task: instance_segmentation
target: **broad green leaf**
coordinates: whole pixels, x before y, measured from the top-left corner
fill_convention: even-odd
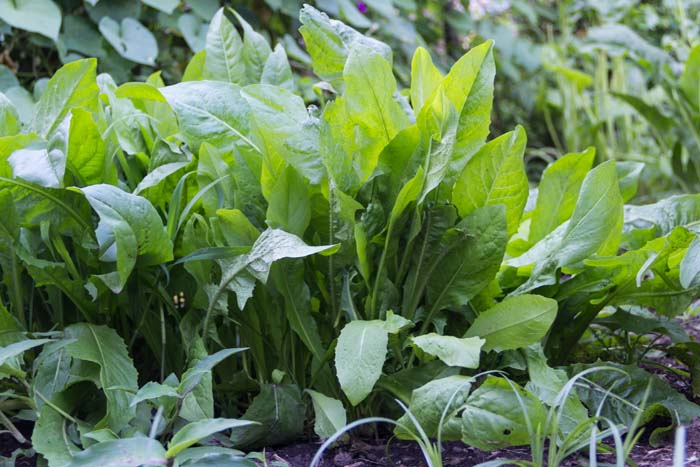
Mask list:
[[[132,18],[123,18],[120,23],[105,15],[100,21],[98,26],[100,31],[105,38],[123,58],[144,65],[155,66],[155,60],[158,55],[158,45],[155,38],[151,32],[137,20]]]
[[[167,461],[163,447],[157,440],[144,437],[138,437],[106,441],[96,444],[81,452],[76,454],[73,458],[65,467],[92,467],[96,466],[109,467],[136,467],[144,465],[165,465]]]
[[[284,310],[290,326],[318,362],[323,362],[326,350],[323,344],[319,333],[317,324],[311,312],[310,292],[309,287],[304,281],[304,267],[297,262],[288,261],[278,263],[277,269],[273,269],[274,285],[284,298]]]
[[[210,375],[213,368],[215,366],[226,358],[245,349],[241,348],[233,348],[229,349],[224,349],[203,358],[196,363],[183,374],[181,383],[178,388],[178,393],[183,397],[192,392],[201,381],[204,376]]]
[[[441,87],[438,94],[426,106],[418,117],[418,125],[423,133],[423,137],[426,142],[425,157],[423,164],[425,168],[425,178],[418,202],[422,203],[429,194],[442,183],[450,169],[457,132],[457,114],[453,105],[449,100]]]
[[[253,447],[268,446],[274,443],[287,443],[297,439],[303,432],[305,416],[305,407],[301,398],[301,392],[297,386],[292,384],[263,384],[260,392],[255,398],[246,411],[242,418],[260,423],[232,430],[231,438],[235,446],[252,448]]]
[[[681,91],[683,92],[688,100],[696,109],[700,109],[700,45],[695,45],[691,50],[687,60],[679,83]]]
[[[396,87],[391,65],[384,57],[365,46],[356,45],[350,49],[343,73],[346,88],[344,95],[348,118],[355,124],[357,150],[362,151],[362,157],[359,161],[360,167],[360,178],[363,182],[370,176],[376,167],[379,155],[383,149],[399,131],[408,126],[408,118],[399,104],[393,97]]]
[[[11,194],[20,224],[24,227],[37,226],[44,222],[48,222],[60,232],[71,232],[79,241],[88,243],[92,234],[92,224],[90,207],[84,196],[73,191],[62,189],[45,188],[22,180],[0,177],[0,190],[6,190]]]
[[[559,266],[575,265],[597,251],[602,254],[612,254],[616,253],[623,221],[623,202],[620,193],[614,161],[609,161],[598,166],[589,172],[583,182],[578,201],[562,240],[562,248],[557,254]]]
[[[586,175],[591,168],[595,157],[595,149],[591,148],[581,153],[571,153],[565,155],[546,168],[540,181],[537,200],[532,216],[528,241],[533,244],[539,241],[561,224],[570,218],[573,213],[579,194],[581,186]]]
[[[203,73],[204,78],[219,81],[241,85],[249,84],[253,81],[248,80],[242,40],[234,25],[226,18],[223,7],[215,13],[210,23],[206,38],[206,55]]]
[[[60,68],[49,81],[46,90],[38,102],[35,111],[34,116],[29,129],[46,139],[60,125],[71,110],[75,108],[82,108],[91,112],[96,112],[98,108],[98,95],[99,91],[96,81],[96,67],[97,61],[93,59],[84,59],[69,63]]]
[[[266,284],[272,262],[287,258],[300,258],[319,253],[332,253],[335,249],[334,245],[316,246],[309,246],[296,236],[278,229],[268,229],[259,236],[248,254],[242,255],[234,259],[223,259],[218,261],[222,271],[222,278],[214,296],[220,295],[224,290],[228,290],[236,294],[238,305],[241,310],[252,295],[256,280]]]
[[[633,199],[637,192],[639,184],[639,180],[644,167],[644,163],[631,161],[620,161],[616,163],[616,168],[619,181],[620,192],[624,202],[627,202]]]
[[[45,148],[30,148],[16,150],[7,160],[12,168],[12,173],[14,178],[22,179],[45,188],[62,188],[65,170],[66,161],[64,153],[59,150],[54,149],[50,151]]]
[[[374,320],[372,321],[353,321],[346,324],[339,335],[335,355],[335,364],[338,380],[343,391],[353,406],[357,405],[369,395],[380,376],[387,352],[388,334],[383,321]]]
[[[127,193],[112,185],[98,184],[81,189],[90,204],[100,217],[97,233],[101,254],[100,259],[107,262],[116,262],[117,273],[108,273],[97,276],[115,293],[120,293],[137,262],[144,265],[156,265],[173,259],[173,246],[159,215],[153,206],[145,198]]]
[[[608,161],[591,170],[584,179],[574,211],[570,220],[562,224],[522,255],[508,261],[509,265],[517,267],[536,264],[528,280],[517,289],[515,293],[524,293],[540,286],[552,284],[556,281],[554,274],[557,268],[578,266],[584,260],[596,254],[604,256],[615,254],[621,238],[623,219],[623,203],[619,187],[614,161]]]
[[[49,467],[63,467],[72,461],[74,453],[79,453],[79,449],[70,438],[66,430],[67,426],[65,417],[53,407],[57,407],[63,411],[72,412],[80,399],[74,392],[68,391],[58,394],[52,398],[52,405],[44,404],[39,411],[37,420],[32,433],[32,447],[47,460]]]
[[[471,215],[462,220],[455,228],[448,230],[440,241],[440,253],[433,258],[432,269],[427,278],[427,295],[432,308],[435,311],[446,308],[458,308],[466,304],[494,278],[500,267],[506,247],[506,224],[503,206],[496,205],[478,209]]]
[[[273,51],[268,57],[263,67],[260,82],[263,84],[267,84],[279,86],[290,91],[295,91],[295,85],[290,65],[285,50],[281,44],[277,44]]]
[[[61,24],[61,11],[57,5],[51,0],[0,0],[0,19],[14,27],[41,34],[55,41],[57,41]]]
[[[29,349],[43,345],[53,341],[50,339],[30,339],[14,343],[0,348],[0,366],[4,364],[9,360],[14,358],[22,354]]]
[[[125,83],[118,87],[115,92],[116,97],[142,100],[166,103],[167,102],[158,89],[158,88],[148,83],[130,82],[129,83]]]
[[[180,395],[175,388],[167,385],[151,381],[142,386],[138,391],[131,399],[130,403],[130,407],[134,407],[140,402],[150,400],[158,399],[163,397],[180,398]]]
[[[413,344],[429,355],[435,356],[449,366],[455,366],[465,368],[478,368],[481,348],[485,341],[479,337],[458,338],[453,336],[445,336],[434,333],[430,333],[412,338]]]
[[[206,141],[223,151],[231,150],[235,147],[247,147],[256,152],[261,152],[249,138],[251,114],[247,104],[240,94],[240,88],[232,84],[212,81],[190,81],[159,89],[177,114],[181,133],[193,151],[198,151],[201,144]]]
[[[172,14],[175,9],[180,4],[180,0],[140,0],[145,4],[154,8],[167,14]]]
[[[429,437],[436,437],[438,433],[440,422],[443,413],[447,408],[447,415],[442,426],[441,439],[445,441],[453,441],[460,440],[462,435],[461,420],[455,413],[466,401],[473,378],[461,375],[454,375],[446,377],[435,379],[412,391],[409,407],[410,411],[419,423],[421,427]],[[403,415],[398,421],[409,428],[416,429],[407,415]],[[395,429],[399,438],[407,436],[400,429]],[[451,399],[451,405],[447,407]]]
[[[422,109],[424,104],[440,84],[443,78],[442,74],[433,63],[430,53],[424,47],[418,47],[414,53],[411,66],[411,86],[410,90],[411,104],[415,113],[418,114]]]
[[[256,84],[243,88],[241,94],[251,108],[252,125],[254,140],[264,156],[265,160],[263,164],[260,182],[263,194],[269,201],[274,191],[274,187],[282,175],[289,151],[287,141],[302,131],[302,125],[308,116],[303,100],[298,96],[282,88],[269,85]],[[298,166],[298,172],[305,170],[305,166]]]
[[[0,137],[7,136],[18,134],[21,128],[21,123],[19,115],[14,105],[5,95],[0,92]]]
[[[487,143],[469,161],[455,184],[452,194],[452,199],[461,216],[467,216],[480,207],[501,204],[505,205],[508,237],[512,235],[518,230],[520,219],[526,203],[528,194],[528,181],[524,165],[523,156],[527,141],[524,129],[519,126],[512,132],[507,133]]]
[[[442,86],[459,114],[459,122],[453,168],[454,177],[460,173],[464,166],[483,144],[489,132],[490,116],[493,100],[493,84],[495,73],[495,65],[492,51],[493,47],[493,41],[487,41],[472,49],[453,65],[450,71],[443,80]]]
[[[550,407],[556,407],[564,402],[564,407],[558,425],[562,435],[566,436],[573,432],[578,426],[589,418],[588,410],[581,402],[577,395],[575,390],[571,390],[565,401],[558,400],[560,393],[569,381],[565,370],[551,368],[547,363],[547,359],[540,345],[536,343],[525,350],[529,380],[525,387],[529,391]],[[580,433],[576,439],[580,442],[590,437],[588,433]]]
[[[168,445],[168,449],[165,455],[168,459],[174,457],[190,446],[211,435],[218,432],[236,427],[248,426],[254,424],[254,422],[243,420],[220,418],[215,418],[189,423],[176,432]]]
[[[347,422],[347,417],[345,409],[340,401],[313,390],[308,389],[304,391],[309,394],[312,400],[315,415],[314,420],[314,431],[319,438],[324,439],[328,438],[346,426]]]
[[[134,416],[134,409],[129,405],[131,393],[138,391],[137,373],[127,352],[126,346],[120,336],[113,330],[105,326],[99,326],[91,324],[81,323],[66,327],[65,337],[76,340],[65,346],[66,351],[75,359],[88,361],[99,365],[99,381],[95,381],[104,393],[107,401],[107,408],[105,416],[97,423],[96,428],[108,427],[117,432]]]
[[[536,295],[518,295],[507,298],[493,307],[479,314],[474,322],[465,335],[465,337],[480,337],[486,340],[482,350],[487,351],[493,350],[500,351],[522,348],[537,342],[544,337],[556,317],[558,305],[556,300]]]
[[[546,415],[545,408],[537,397],[514,383],[510,383],[505,379],[488,375],[483,384],[472,393],[467,400],[462,415],[462,441],[481,450],[489,451],[510,446],[528,445],[531,440],[525,417],[527,416],[533,429],[544,426]],[[525,405],[525,409],[521,408],[521,404],[515,390]]]
[[[263,35],[254,30],[247,21],[234,10],[229,10],[239,23],[243,31],[243,53],[242,58],[246,68],[246,73],[247,83],[256,83],[260,82],[262,72],[265,64],[272,51],[269,44]]]
[[[680,266],[680,283],[686,289],[700,286],[700,241],[697,237],[694,238],[682,260]]]
[[[627,205],[624,212],[626,228],[635,228],[639,229],[653,227],[656,229],[658,235],[668,235],[676,226],[685,226],[700,221],[700,194],[687,194],[685,195],[674,195],[652,204],[642,205],[637,206],[633,205]]]
[[[183,72],[182,82],[203,80],[203,76],[206,57],[206,53],[205,50],[201,50],[195,53],[185,69],[184,74]]]
[[[199,52],[204,50],[206,46],[206,39],[208,32],[209,25],[193,14],[187,13],[182,15],[178,19],[178,27],[184,38],[187,44],[193,52]]]
[[[375,39],[367,37],[339,21],[331,19],[325,14],[309,5],[304,5],[299,14],[299,18],[302,25],[299,29],[312,60],[313,71],[316,75],[325,80],[334,80],[342,76],[349,49],[356,44],[360,44],[379,54],[391,62],[392,52],[389,46]]]
[[[209,21],[216,13],[219,8],[220,1],[216,0],[187,0],[187,4],[192,8],[193,12],[199,16],[204,20]]]
[[[108,154],[105,143],[90,113],[80,108],[72,109],[66,159],[66,169],[74,178],[77,183],[83,186],[104,183],[116,183],[116,174]]]
[[[599,407],[605,397],[605,402],[602,406],[601,415],[611,420],[615,423],[621,423],[628,427],[637,412],[629,409],[629,403],[640,408],[646,391],[649,386],[649,393],[641,420],[642,424],[659,416],[672,422],[667,426],[658,426],[651,431],[650,437],[652,442],[658,442],[661,435],[673,428],[674,425],[683,425],[687,424],[700,415],[700,407],[678,392],[665,380],[640,368],[636,365],[623,365],[609,362],[605,365],[623,370],[627,377],[616,371],[598,371],[588,374],[587,379],[598,387],[577,387],[577,393],[587,407]],[[570,367],[571,374],[575,374],[600,364],[593,364],[575,364]],[[608,389],[615,397],[606,396]],[[598,389],[605,388],[605,392]]]

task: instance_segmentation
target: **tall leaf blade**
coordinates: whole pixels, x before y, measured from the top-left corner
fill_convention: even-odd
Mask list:
[[[36,107],[30,129],[46,139],[58,126],[73,108],[83,108],[88,111],[96,112],[98,107],[98,95],[99,91],[96,81],[96,58],[73,61],[65,65],[57,71],[55,75],[50,79],[44,92]]]

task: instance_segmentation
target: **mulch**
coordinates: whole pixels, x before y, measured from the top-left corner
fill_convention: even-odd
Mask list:
[[[387,439],[361,439],[353,438],[347,443],[328,450],[318,467],[428,467],[417,443]],[[484,462],[499,459],[510,459],[529,460],[531,455],[527,447],[516,447],[487,452],[481,451],[458,442],[451,442],[443,444],[443,466],[471,467]],[[320,442],[302,442],[296,444],[278,448],[267,449],[264,453],[270,467],[308,467],[311,461],[321,444]],[[673,467],[673,439],[671,438],[662,446],[652,447],[644,438],[631,452],[631,459],[640,467]],[[696,420],[687,428],[686,439],[686,466],[700,467],[700,421]],[[661,371],[656,368],[646,368],[656,374],[663,377],[677,390],[693,400],[688,380],[673,373]],[[16,449],[29,446],[20,446],[8,433],[0,433],[0,455],[10,456]],[[566,460],[561,467],[574,467],[588,464],[588,453],[585,452]],[[696,341],[700,342],[700,323],[696,318],[684,322],[684,326]],[[36,467],[35,459],[18,456],[14,467]],[[661,357],[659,364],[672,365],[687,371],[681,364],[667,357]],[[614,462],[614,458],[605,454],[599,454],[598,463]],[[18,426],[29,439],[31,432],[31,426],[25,424]]]

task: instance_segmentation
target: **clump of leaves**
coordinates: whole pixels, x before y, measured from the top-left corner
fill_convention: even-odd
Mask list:
[[[20,404],[37,420],[37,449],[56,466],[74,461],[77,450],[150,432],[172,455],[173,441],[191,422],[206,442],[244,449],[291,441],[303,432],[308,394],[315,410],[316,434],[326,438],[351,417],[391,410],[385,390],[419,412],[413,397],[434,401],[446,393],[441,385],[489,369],[534,370],[529,353],[540,344],[552,364],[563,362],[593,320],[606,306],[643,305],[669,317],[681,312],[696,294],[694,251],[693,224],[700,220],[700,197],[689,195],[646,206],[623,206],[634,196],[641,165],[609,162],[593,167],[593,150],[563,156],[546,170],[537,190],[530,190],[522,158],[527,139],[521,127],[488,141],[495,69],[491,41],[475,46],[443,76],[422,48],[413,57],[410,89],[399,89],[392,72],[392,49],[306,6],[299,15],[313,68],[329,95],[322,108],[307,108],[291,84],[291,70],[284,48],[274,47],[232,10],[215,12],[203,52],[188,64],[185,81],[167,87],[158,73],[145,82],[117,85],[108,74],[97,75],[94,58],[67,63],[49,82],[31,118],[22,123],[10,101],[0,100],[3,116],[16,124],[4,126],[0,138],[0,266],[2,270],[2,343],[8,347],[50,330],[52,339],[28,375],[17,359],[8,375],[28,383]],[[489,408],[471,413],[470,425],[489,425],[491,416],[519,403],[501,379],[491,378],[469,396]],[[523,431],[509,428],[511,437],[476,431],[467,443],[521,444]],[[221,351],[248,348],[210,373]],[[542,394],[532,390],[518,397],[542,412]],[[199,372],[196,362],[211,362],[197,384],[185,383],[188,374]],[[488,395],[508,390],[508,396],[493,401]],[[232,427],[230,436],[206,437]],[[53,446],[54,439],[70,439],[70,445]],[[68,438],[40,434],[65,432]]]

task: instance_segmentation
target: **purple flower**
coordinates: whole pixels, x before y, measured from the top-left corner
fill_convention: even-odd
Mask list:
[[[356,4],[357,6],[357,8],[361,13],[366,14],[368,11],[367,5],[364,2],[360,1]]]

